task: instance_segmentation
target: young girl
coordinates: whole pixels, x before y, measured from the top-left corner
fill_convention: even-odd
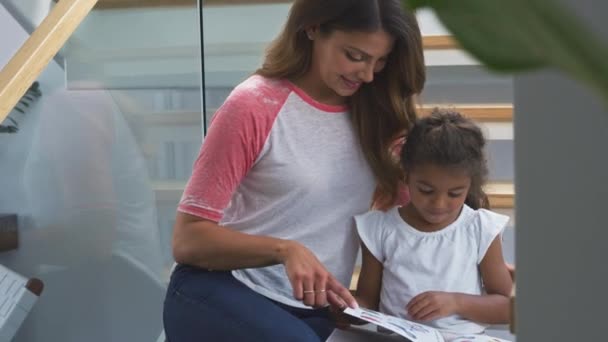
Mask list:
[[[357,229],[362,242],[362,267],[357,288],[357,300],[361,306],[378,310],[384,313],[424,323],[441,330],[447,340],[459,335],[483,333],[487,324],[507,323],[509,314],[509,295],[513,283],[502,256],[501,233],[510,218],[481,208],[487,206],[487,198],[481,188],[487,173],[483,149],[485,142],[481,131],[474,123],[457,113],[436,110],[428,117],[418,120],[408,135],[401,157],[411,201],[406,205],[385,212],[373,211],[355,217]]]

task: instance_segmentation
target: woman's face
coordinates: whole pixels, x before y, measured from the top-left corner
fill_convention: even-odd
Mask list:
[[[306,31],[313,42],[313,53],[311,67],[304,83],[313,89],[305,89],[314,99],[331,104],[338,103],[344,103],[346,97],[353,95],[363,83],[373,82],[374,74],[379,72],[385,67],[387,58],[394,45],[394,38],[383,30],[371,33],[363,32],[356,32],[334,31],[326,35],[322,34],[318,29],[313,28]]]

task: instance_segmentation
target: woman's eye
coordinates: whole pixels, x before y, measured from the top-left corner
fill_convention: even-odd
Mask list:
[[[347,51],[346,54],[347,58],[352,61],[358,62],[363,61],[363,57],[362,55]]]
[[[376,64],[374,70],[375,72],[379,72],[383,70],[386,65],[386,59],[380,59]]]

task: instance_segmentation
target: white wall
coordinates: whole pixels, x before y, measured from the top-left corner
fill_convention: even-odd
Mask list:
[[[519,342],[536,341],[607,341],[606,323],[608,304],[607,284],[608,272],[606,249],[608,238],[606,207],[608,200],[608,102],[602,102],[594,91],[557,73],[545,71],[515,78],[515,148],[517,209],[518,226],[516,239],[517,259],[517,337]],[[605,22],[608,11],[608,2],[591,0],[566,0],[567,4],[603,37],[603,41],[608,45],[608,27]]]
[[[10,6],[17,11],[22,18],[27,19],[28,25],[31,25],[33,27],[37,27],[47,15],[52,5],[52,0],[3,0],[2,2]]]
[[[0,37],[0,42],[2,47],[0,50],[0,67],[4,67],[7,63],[21,45],[26,40],[28,36],[26,32],[18,26],[11,15],[7,11],[4,6],[0,4],[0,32],[4,32]]]

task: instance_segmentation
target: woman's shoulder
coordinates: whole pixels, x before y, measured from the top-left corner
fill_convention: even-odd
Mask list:
[[[260,75],[254,74],[236,86],[230,94],[227,100],[234,101],[240,101],[252,104],[256,103],[268,105],[277,102],[283,102],[287,97],[291,91],[287,81],[279,79],[272,79]]]
[[[214,115],[213,121],[217,121],[219,117],[229,122],[265,123],[262,127],[270,127],[272,123],[282,108],[289,94],[290,90],[284,81],[266,78],[258,75],[253,75],[242,82],[233,89],[224,102]]]

